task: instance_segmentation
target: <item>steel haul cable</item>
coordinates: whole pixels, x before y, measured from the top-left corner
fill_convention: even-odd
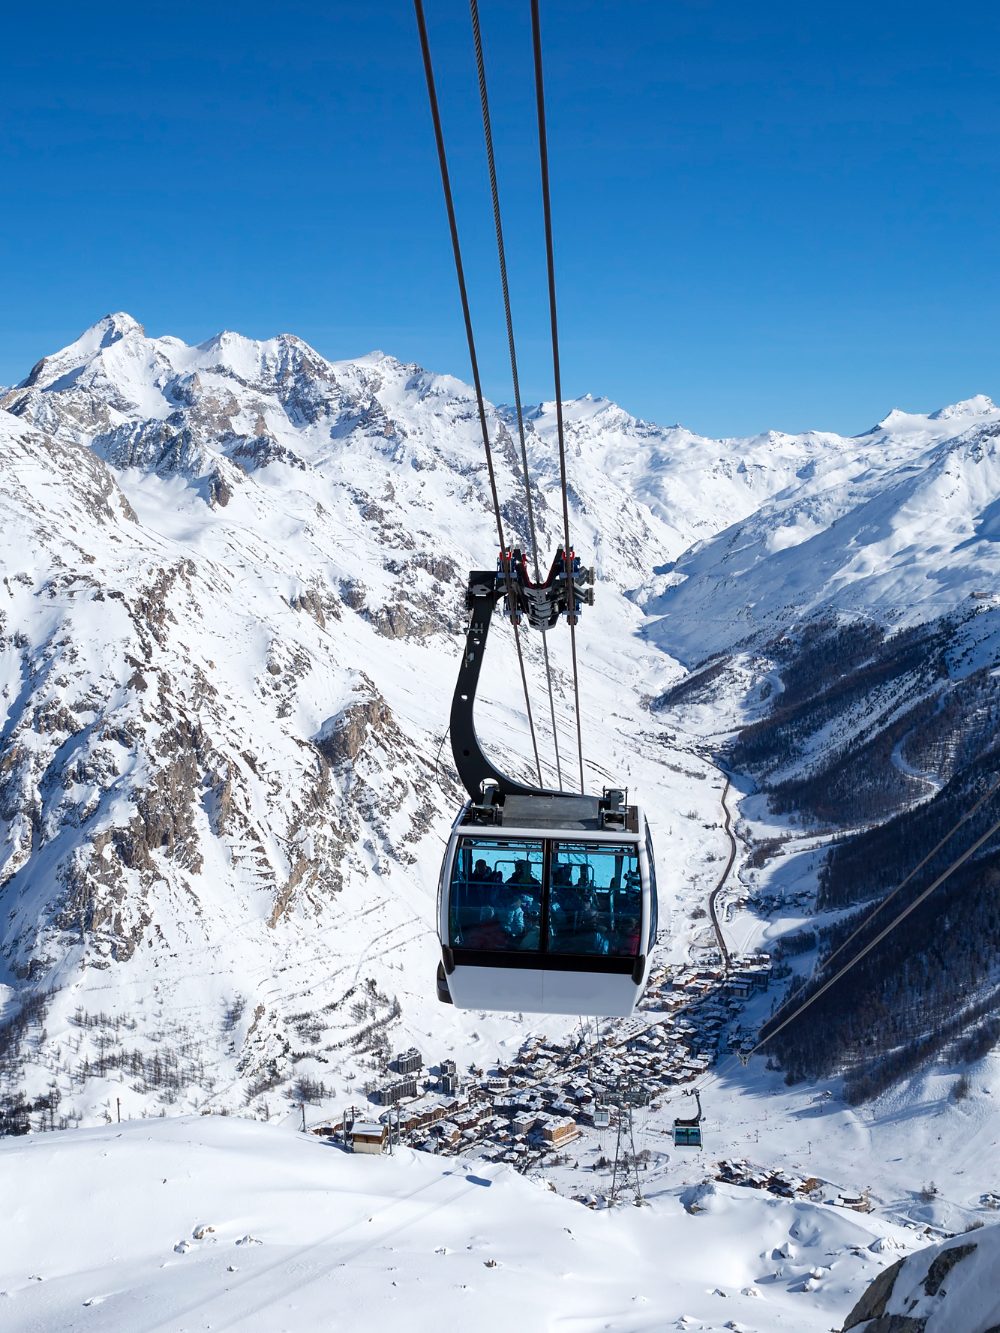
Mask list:
[[[531,9],[541,181],[542,189],[555,399],[562,499],[568,618],[570,627],[573,682],[581,793],[585,790],[578,666],[576,642],[576,600],[571,567],[568,493],[561,383],[551,210],[539,5],[538,0],[531,0]]]
[[[495,518],[501,554],[506,551],[500,507],[472,324],[441,122],[422,0],[414,0],[428,93],[451,237],[454,260],[461,301]],[[509,616],[513,630],[532,745],[539,784],[542,785],[541,767],[520,639],[512,584],[508,570],[506,579]]]
[[[892,921],[815,992],[804,1001],[777,1027],[762,1038],[750,1052],[746,1053],[747,1059],[786,1027],[838,981],[858,962],[870,952],[945,881],[991,837],[1000,830],[1000,820],[998,820],[960,856],[956,859]]]
[[[865,915],[861,922],[833,952],[819,963],[818,972],[822,973],[856,938],[864,932],[871,922],[934,857],[951,838],[985,803],[994,794],[1000,789],[999,777],[974,804],[961,817],[890,893]],[[805,979],[785,1003],[789,1003],[797,995],[808,986],[809,981]]]
[[[477,0],[470,0],[470,6],[484,134],[489,175],[513,389],[522,463],[525,494],[535,583],[540,581],[537,535],[531,491],[525,432],[510,298],[493,141],[481,32]],[[552,679],[547,636],[543,632],[543,651],[552,729],[557,783],[562,789],[562,777]]]

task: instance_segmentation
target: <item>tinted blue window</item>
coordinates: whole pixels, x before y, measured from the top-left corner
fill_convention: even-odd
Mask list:
[[[449,899],[449,935],[452,946],[490,950],[539,950],[540,944],[543,844],[541,840],[504,840],[485,837],[469,837],[460,839],[453,867]]]
[[[548,928],[548,947],[551,952],[597,955],[636,956],[641,950],[642,896],[637,846],[633,844],[560,843],[552,845],[549,891]]]

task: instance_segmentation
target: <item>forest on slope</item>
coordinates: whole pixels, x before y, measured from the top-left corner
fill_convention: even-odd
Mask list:
[[[771,647],[784,686],[767,715],[741,731],[725,754],[728,766],[755,775],[775,811],[817,828],[838,829],[819,872],[816,911],[835,918],[815,932],[800,932],[784,941],[785,953],[818,946],[814,976],[779,1007],[765,1035],[848,961],[852,967],[834,987],[811,1001],[809,1018],[776,1033],[766,1050],[786,1071],[789,1082],[844,1073],[848,1099],[864,1101],[937,1055],[962,1061],[979,1057],[1000,1037],[1000,835],[993,836],[919,905],[915,901],[1000,819],[997,730],[1000,690],[994,667],[973,649],[980,616],[975,612],[890,633],[872,623],[812,623],[796,642],[787,636]],[[907,914],[884,940],[870,947],[878,934],[901,913]]]

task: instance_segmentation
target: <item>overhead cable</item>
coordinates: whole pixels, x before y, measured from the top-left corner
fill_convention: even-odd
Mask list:
[[[492,200],[493,214],[506,325],[513,391],[520,446],[526,506],[535,582],[540,582],[540,572],[537,535],[532,497],[514,332],[513,327],[504,241],[482,40],[477,0],[470,0],[470,8],[485,142]],[[544,662],[552,729],[557,785],[563,788],[552,678],[547,636],[543,633]]]
[[[539,4],[539,0],[531,0],[531,9],[540,164],[548,285],[556,415],[563,517],[565,570],[568,618],[570,628],[573,684],[579,764],[580,791],[585,790],[578,665],[576,642],[576,597],[572,574],[568,493],[562,399],[549,175]]]
[[[451,237],[454,260],[462,307],[476,399],[501,554],[507,550],[505,541],[488,425],[481,383],[450,179],[422,0],[414,0],[428,93]],[[517,619],[515,596],[508,566],[506,578],[508,611],[513,630],[537,775],[542,786],[542,774]]]

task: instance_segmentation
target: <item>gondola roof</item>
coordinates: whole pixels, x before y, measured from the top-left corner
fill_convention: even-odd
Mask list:
[[[494,826],[545,831],[574,831],[594,833],[607,833],[616,827],[608,821],[608,806],[599,798],[586,795],[536,793],[527,796],[508,794],[486,811],[473,803],[465,810],[462,826],[481,825],[488,822]],[[624,832],[638,833],[636,807],[627,805],[621,813],[624,817]]]

